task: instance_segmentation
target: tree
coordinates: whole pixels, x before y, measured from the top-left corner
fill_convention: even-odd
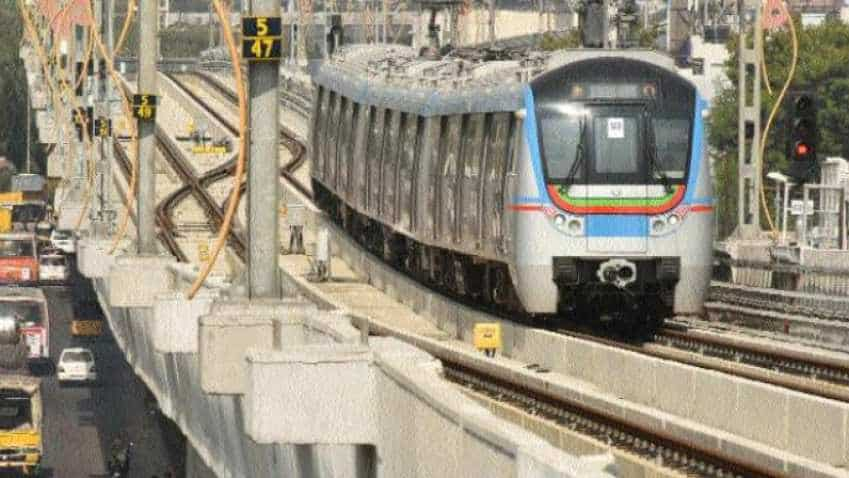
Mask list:
[[[581,44],[580,29],[572,29],[564,34],[556,35],[549,32],[545,33],[541,39],[539,47],[543,50],[549,51],[562,49],[575,48],[579,48]]]
[[[22,37],[22,22],[15,0],[0,0],[0,111],[4,111],[4,120],[0,129],[0,149],[20,170],[25,161],[27,147],[26,126],[26,114],[28,90],[24,65],[18,55]],[[30,144],[35,171],[43,171],[44,158],[40,147],[36,143],[37,137],[35,128],[33,128],[33,142]]]
[[[845,112],[845,105],[849,104],[849,26],[831,19],[818,26],[802,28],[799,16],[794,20],[799,40],[799,60],[791,88],[815,91],[818,97],[818,122],[821,135],[818,147],[818,157],[835,156],[849,157],[849,117]],[[733,37],[728,43],[730,56],[726,64],[726,72],[731,84],[720,91],[713,101],[709,123],[709,143],[715,159],[717,209],[720,238],[729,234],[736,225],[738,132],[737,127],[737,83],[738,73],[737,38]],[[764,48],[772,95],[762,88],[761,114],[764,124],[773,107],[789,71],[791,60],[791,38],[788,29],[768,35],[765,39]],[[784,171],[787,165],[784,116],[783,112],[789,106],[785,102],[768,134],[763,173],[775,170]]]

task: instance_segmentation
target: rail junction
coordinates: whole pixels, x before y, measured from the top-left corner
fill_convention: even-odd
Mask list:
[[[322,108],[308,69],[292,65],[270,69],[252,62],[245,67],[183,59],[168,61],[156,73],[140,51],[137,72],[125,74],[113,90],[127,95],[156,94],[158,113],[145,131],[117,126],[114,139],[92,139],[106,147],[92,201],[69,194],[58,218],[63,225],[79,221],[78,270],[92,283],[115,340],[134,373],[155,396],[162,411],[187,436],[186,473],[187,477],[306,476],[599,476],[715,476],[720,477],[849,476],[849,355],[845,351],[849,300],[845,300],[847,267],[817,265],[825,260],[812,252],[808,264],[775,266],[752,241],[742,241],[727,264],[734,276],[711,282],[705,320],[671,318],[647,340],[603,336],[566,323],[483,309],[415,280],[385,254],[379,257],[354,239],[314,201],[315,116]],[[498,353],[483,353],[476,345],[479,324],[498,325]],[[25,63],[33,91],[47,82],[29,38]],[[105,210],[128,213],[127,235],[118,238]],[[279,3],[256,0],[254,16],[279,16]],[[250,112],[236,89],[245,82],[251,84]],[[471,75],[461,68],[440,78],[461,83]],[[148,157],[137,147],[135,135],[152,143]],[[789,290],[780,275],[799,277],[797,290]],[[249,153],[240,155],[240,138],[252,136]],[[247,171],[263,162],[271,178]],[[209,256],[218,241],[225,245],[217,262]],[[147,233],[155,237],[153,250],[141,250]],[[270,279],[252,271],[272,264]],[[257,224],[275,229],[270,236],[257,233]],[[260,112],[279,111],[260,122]],[[280,79],[291,88],[277,92]],[[234,211],[230,201],[245,196]]]

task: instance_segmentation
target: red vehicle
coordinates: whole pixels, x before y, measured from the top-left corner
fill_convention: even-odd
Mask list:
[[[46,298],[41,289],[26,287],[0,287],[0,318],[10,318],[14,320],[25,344],[27,345],[29,362],[35,364],[46,363],[50,358],[49,341],[49,329],[50,323]]]
[[[36,283],[38,279],[37,239],[35,233],[31,232],[0,233],[0,284],[23,284]]]

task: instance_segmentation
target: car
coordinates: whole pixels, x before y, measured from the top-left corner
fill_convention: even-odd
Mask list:
[[[69,277],[67,257],[57,252],[49,251],[44,251],[39,258],[39,274],[40,280],[48,282],[65,282]]]
[[[97,376],[94,354],[89,349],[80,347],[67,348],[62,351],[57,367],[57,376],[60,383],[65,382],[97,382]]]
[[[52,231],[50,237],[50,241],[53,247],[58,249],[67,254],[75,254],[76,251],[75,246],[75,240],[73,232],[68,230],[57,229]]]

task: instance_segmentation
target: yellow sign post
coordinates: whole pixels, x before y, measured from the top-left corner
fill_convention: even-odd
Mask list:
[[[502,347],[501,328],[500,323],[476,323],[473,329],[473,344],[476,349],[482,351],[488,356],[494,356],[496,351]]]

